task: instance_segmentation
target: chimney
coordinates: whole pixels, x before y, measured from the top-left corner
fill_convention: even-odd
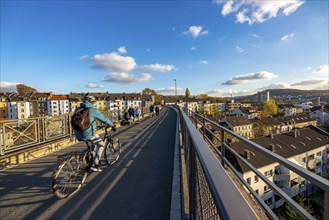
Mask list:
[[[297,133],[297,129],[295,129],[294,132],[294,136],[296,139],[298,134]]]
[[[275,145],[273,144],[268,145],[270,146],[270,150],[273,152],[275,152]]]
[[[244,153],[245,158],[248,160],[250,159],[250,151],[249,150],[245,150]]]

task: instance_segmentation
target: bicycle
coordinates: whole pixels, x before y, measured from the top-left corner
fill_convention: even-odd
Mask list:
[[[54,195],[61,199],[69,197],[77,193],[82,186],[86,179],[93,163],[93,146],[90,145],[89,141],[86,141],[87,149],[83,151],[79,152],[71,152],[63,155],[57,156],[58,164],[52,176],[52,188]],[[108,165],[112,165],[118,161],[121,151],[121,144],[118,138],[113,138],[111,134],[108,133],[106,126],[97,126],[100,128],[105,128],[105,134],[103,140],[105,143],[105,148],[102,155]]]

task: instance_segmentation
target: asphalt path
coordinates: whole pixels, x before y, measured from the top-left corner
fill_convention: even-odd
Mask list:
[[[80,143],[48,155],[4,171],[0,172],[0,219],[81,219],[165,219],[169,219],[170,213],[171,190],[173,170],[174,151],[176,128],[176,112],[171,109],[164,108],[158,116],[147,118],[137,125],[123,127],[118,129],[114,136],[118,137],[122,143],[123,151],[118,162],[112,166],[102,165],[103,171],[99,173],[91,173],[88,177],[85,184],[81,190],[71,198],[59,199],[53,195],[51,187],[51,175],[56,166],[56,159],[58,155],[85,147],[84,143]]]

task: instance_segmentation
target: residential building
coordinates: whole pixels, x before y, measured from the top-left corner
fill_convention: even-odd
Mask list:
[[[231,130],[238,134],[248,138],[252,138],[254,137],[252,129],[252,122],[242,116],[228,116],[226,117],[221,119],[221,123],[225,126],[226,126]]]
[[[287,159],[295,164],[319,175],[323,176],[328,172],[329,164],[329,134],[313,126],[286,133],[277,135],[270,137],[264,137],[250,140],[278,155]],[[241,142],[231,143],[231,148],[244,157],[250,163],[268,179],[279,187],[291,197],[311,192],[313,188],[312,185],[307,185],[307,181],[303,178],[285,167],[279,163],[254,150],[248,145]],[[265,202],[271,208],[277,208],[283,205],[284,201],[277,195],[248,167],[241,161],[228,152],[228,157],[236,169],[242,173],[244,179],[249,183],[252,188]]]
[[[321,109],[317,109],[313,111],[309,114],[310,118],[311,116],[312,118],[317,120],[319,125],[323,125],[325,126],[329,125],[329,112],[327,111],[325,111]]]
[[[52,116],[59,115],[67,114],[69,113],[71,108],[70,107],[68,96],[64,95],[54,95],[48,99],[47,103],[47,107],[48,115]]]
[[[231,116],[242,116],[247,119],[253,119],[259,116],[258,115],[258,114],[256,109],[249,107],[240,107],[235,109],[231,112],[230,113]]]
[[[0,100],[0,120],[4,120],[8,119],[8,105],[7,101],[4,101]]]
[[[302,115],[296,115],[280,117],[267,117],[259,119],[261,123],[263,123],[264,124],[266,128],[265,135],[273,134],[277,134],[291,131],[295,128],[303,128],[310,125],[316,126],[318,124],[317,123],[316,119],[311,118],[310,116],[305,114],[300,114]]]
[[[43,93],[35,92],[31,94],[30,101],[30,107],[31,117],[33,117],[44,116],[48,114],[47,105],[47,101],[52,95],[52,93]]]

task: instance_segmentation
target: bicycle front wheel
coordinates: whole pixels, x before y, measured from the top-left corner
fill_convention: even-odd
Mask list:
[[[53,175],[52,187],[54,195],[60,198],[66,198],[71,196],[75,194],[81,187],[87,177],[87,173],[86,168],[88,165],[84,160],[81,154],[76,154],[69,157],[63,161],[55,171]]]
[[[108,164],[111,165],[118,161],[121,151],[121,145],[120,141],[116,138],[113,138],[107,145],[105,149],[105,159]]]

